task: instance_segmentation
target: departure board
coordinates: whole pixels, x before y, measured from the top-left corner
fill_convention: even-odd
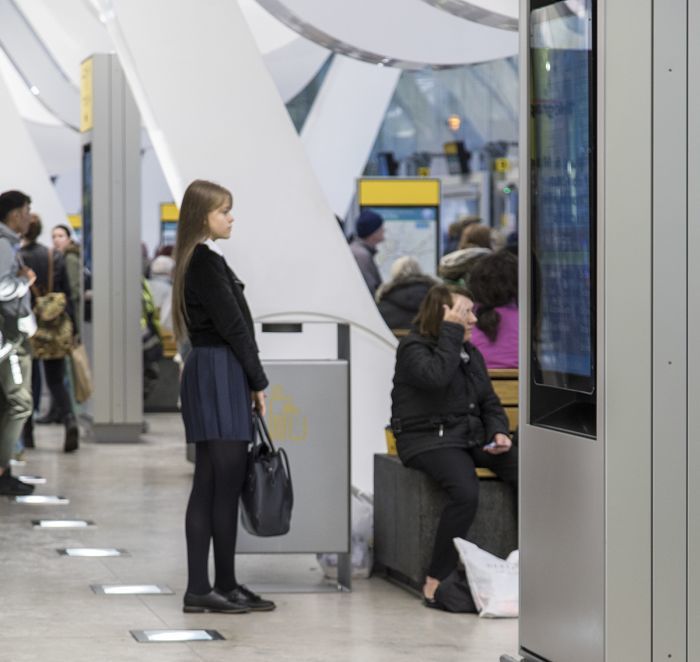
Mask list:
[[[375,211],[381,215],[384,220],[385,240],[377,246],[376,262],[382,278],[385,282],[391,279],[391,266],[399,257],[410,256],[417,260],[423,273],[436,275],[439,256],[439,219],[438,206],[405,206],[395,207],[377,206],[375,207],[362,207]]]
[[[592,9],[590,0],[563,0],[532,9],[530,16],[531,105],[531,196],[532,300],[531,323],[533,378],[537,384],[583,393],[593,393],[595,386],[595,107]]]

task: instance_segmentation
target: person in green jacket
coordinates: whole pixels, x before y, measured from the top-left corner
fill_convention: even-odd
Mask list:
[[[66,273],[70,290],[70,295],[74,316],[75,334],[80,336],[82,321],[82,315],[80,314],[82,262],[80,251],[80,246],[72,240],[70,227],[60,224],[54,227],[52,231],[52,239],[54,248],[63,254]]]

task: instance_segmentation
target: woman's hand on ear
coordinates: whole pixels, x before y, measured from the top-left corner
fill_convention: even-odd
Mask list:
[[[466,328],[468,320],[468,313],[469,315],[468,307],[464,301],[459,299],[450,307],[445,304],[443,306],[444,316],[442,320],[459,324]]]

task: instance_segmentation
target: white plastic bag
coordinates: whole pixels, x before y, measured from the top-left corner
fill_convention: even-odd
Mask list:
[[[454,538],[453,542],[464,565],[472,597],[481,617],[493,618],[504,617],[518,617],[519,609],[519,554],[517,549],[511,553],[505,561],[483,550],[476,545],[461,538]]]
[[[371,495],[365,493],[353,486],[351,501],[351,552],[352,578],[369,578],[373,564],[373,499]],[[317,554],[317,559],[326,577],[337,579],[337,554],[333,553]]]

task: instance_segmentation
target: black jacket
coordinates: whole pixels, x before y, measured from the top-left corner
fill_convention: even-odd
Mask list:
[[[224,258],[200,243],[195,249],[185,276],[185,302],[188,319],[188,336],[193,347],[229,345],[245,372],[250,388],[255,391],[261,391],[269,384],[259,359],[257,346],[254,337],[254,327],[252,317],[243,294],[243,285],[228,266]]]
[[[392,395],[392,427],[397,439],[397,451],[403,462],[422,452],[449,447],[468,448],[488,444],[497,433],[508,434],[508,420],[498,398],[493,390],[482,355],[472,344],[463,342],[464,329],[461,325],[442,321],[438,338],[426,337],[414,332],[403,338],[398,347]]]
[[[427,275],[417,275],[387,283],[381,286],[377,293],[378,309],[390,329],[411,329],[412,323],[427,292],[437,281]]]

